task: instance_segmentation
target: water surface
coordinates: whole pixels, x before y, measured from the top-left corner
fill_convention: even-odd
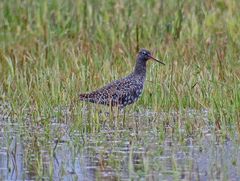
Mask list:
[[[0,180],[34,180],[38,179],[71,180],[146,180],[240,180],[240,160],[239,141],[236,133],[231,133],[224,135],[221,131],[216,129],[209,119],[208,110],[203,110],[199,111],[193,110],[188,110],[180,114],[176,112],[168,113],[157,113],[146,110],[130,113],[116,117],[100,116],[97,121],[90,120],[85,110],[82,116],[82,120],[68,121],[68,117],[52,118],[50,124],[45,124],[43,119],[40,124],[35,120],[27,119],[24,121],[12,120],[11,116],[5,114],[1,111],[0,128]]]

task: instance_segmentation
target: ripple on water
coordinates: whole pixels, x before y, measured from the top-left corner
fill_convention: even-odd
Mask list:
[[[33,180],[37,178],[48,179],[50,178],[67,180],[78,179],[88,180],[105,179],[111,180],[116,179],[124,180],[135,179],[171,180],[175,179],[184,180],[210,180],[226,178],[228,180],[240,180],[240,156],[239,145],[237,141],[237,136],[224,136],[220,133],[215,132],[208,118],[208,110],[197,111],[192,109],[182,112],[158,113],[140,109],[137,113],[129,113],[126,118],[125,122],[123,125],[121,114],[116,122],[107,118],[102,123],[100,118],[99,129],[93,132],[89,131],[84,127],[88,120],[84,120],[82,127],[75,127],[74,121],[66,123],[59,123],[58,119],[54,118],[50,126],[50,131],[47,126],[33,125],[29,121],[27,125],[20,125],[13,121],[0,119],[1,128],[0,133],[0,179],[7,180],[26,179]],[[89,111],[84,108],[84,114]],[[65,108],[66,114],[69,114]]]

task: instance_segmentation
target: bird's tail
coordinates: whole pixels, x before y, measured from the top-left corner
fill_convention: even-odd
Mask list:
[[[80,94],[79,97],[81,101],[85,101],[89,100],[90,96],[91,98],[90,94]]]
[[[80,101],[95,102],[99,101],[97,100],[96,99],[96,94],[94,93],[84,93],[79,95]]]

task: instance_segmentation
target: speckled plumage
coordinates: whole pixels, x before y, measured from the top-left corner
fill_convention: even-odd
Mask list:
[[[146,64],[147,60],[152,59],[153,59],[163,64],[163,63],[152,57],[150,52],[149,51],[145,49],[141,49],[139,53],[138,54],[134,71],[129,75],[121,79],[114,81],[103,87],[97,90],[90,93],[80,94],[80,100],[95,103],[102,104],[110,106],[116,106],[120,108],[123,108],[128,105],[133,103],[138,99],[141,94],[143,90],[144,84],[146,77]]]

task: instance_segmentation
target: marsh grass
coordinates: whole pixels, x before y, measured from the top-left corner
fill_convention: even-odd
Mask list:
[[[181,141],[188,135],[200,134],[198,128],[202,126],[194,118],[185,120],[185,110],[207,110],[209,119],[206,124],[222,134],[235,136],[235,132],[240,130],[239,122],[240,116],[240,36],[239,11],[240,5],[237,0],[201,1],[180,0],[160,1],[99,1],[89,0],[27,1],[1,0],[0,5],[0,101],[10,103],[12,121],[16,121],[21,127],[21,134],[29,134],[31,145],[37,149],[54,138],[61,138],[64,134],[59,131],[53,136],[51,132],[50,123],[54,117],[60,123],[72,122],[73,126],[70,132],[78,130],[82,140],[90,133],[98,133],[103,123],[110,118],[98,114],[109,109],[75,101],[79,93],[93,90],[111,81],[124,76],[131,72],[135,63],[135,56],[140,47],[144,47],[152,51],[154,55],[165,62],[165,67],[153,62],[148,62],[147,79],[143,94],[139,101],[133,105],[126,108],[126,116],[121,124],[126,124],[128,116],[133,112],[145,112],[141,110],[149,109],[155,112],[163,112],[170,115],[157,129],[160,142],[165,139],[166,129],[171,129]],[[73,108],[67,118],[60,107],[70,106],[73,102]],[[144,168],[139,169],[145,172],[149,171],[148,157],[143,157]],[[37,170],[41,176],[41,153],[36,162]],[[84,115],[82,111],[86,105],[93,109]],[[180,113],[171,124],[172,112]],[[133,169],[131,155],[129,161],[129,170]],[[44,136],[37,131],[44,126]],[[48,152],[52,152],[52,148],[47,148]],[[119,165],[113,161],[112,165]]]

